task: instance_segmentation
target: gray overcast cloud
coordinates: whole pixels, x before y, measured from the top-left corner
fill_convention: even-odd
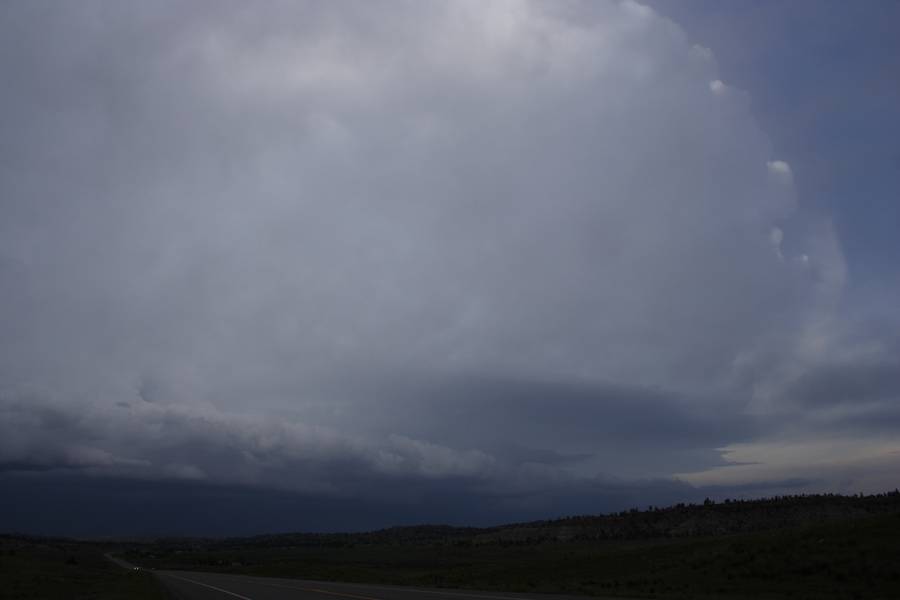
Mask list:
[[[850,276],[832,218],[797,201],[795,175],[752,116],[750,94],[726,84],[712,50],[695,45],[679,26],[636,2],[357,2],[171,3],[89,2],[6,2],[0,24],[0,291],[0,469],[35,473],[248,485],[332,497],[384,500],[386,486],[405,501],[423,489],[454,489],[474,503],[499,494],[552,514],[604,489],[647,489],[648,502],[699,486],[779,486],[792,481],[795,490],[874,491],[895,486],[900,460],[900,336],[896,321],[845,302]]]

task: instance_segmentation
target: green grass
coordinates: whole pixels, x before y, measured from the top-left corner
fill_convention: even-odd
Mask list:
[[[105,558],[100,545],[67,541],[26,539],[11,537],[0,537],[0,599],[14,599],[117,600],[161,600],[164,596],[152,575],[145,572],[128,571],[113,564]]]
[[[176,550],[157,547],[130,555],[141,564],[190,569],[329,580],[518,591],[657,598],[813,599],[826,598],[900,598],[900,513],[756,533],[702,538],[620,541],[471,544],[465,540],[427,545],[401,544],[352,544],[342,547],[311,547],[207,546]]]

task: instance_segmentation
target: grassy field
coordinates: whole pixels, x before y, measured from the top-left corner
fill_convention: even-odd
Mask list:
[[[626,511],[609,515],[579,516],[481,529],[426,525],[347,534],[292,533],[228,539],[161,539],[154,542],[106,543],[0,536],[0,599],[159,599],[164,597],[151,574],[120,569],[102,556],[110,550],[143,567],[229,572],[251,575],[436,587],[669,599],[900,599],[900,492],[879,495],[792,497]]]
[[[900,598],[900,513],[762,532],[711,537],[626,541],[590,541],[472,544],[462,540],[440,544],[350,544],[339,547],[193,546],[189,544],[152,547],[130,553],[130,559],[149,566],[329,580],[518,591],[661,598],[811,598]]]
[[[104,557],[100,545],[68,541],[28,539],[13,537],[0,537],[0,599],[97,600],[161,600],[165,597],[150,573],[128,571],[113,564]]]

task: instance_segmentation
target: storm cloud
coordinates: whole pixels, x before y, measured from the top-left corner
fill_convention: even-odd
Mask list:
[[[636,2],[395,2],[220,3],[214,11],[193,3],[9,3],[0,22],[0,67],[7,90],[0,101],[0,467],[6,470],[244,487],[389,503],[424,497],[415,490],[452,490],[475,504],[500,493],[554,514],[599,481],[626,491],[640,484],[693,494],[691,485],[748,485],[805,478],[806,454],[795,450],[828,435],[862,462],[897,461],[898,343],[894,325],[866,329],[845,319],[848,267],[830,217],[802,209],[795,195],[796,176],[753,119],[749,95],[724,83],[711,50],[694,45],[677,25]],[[854,479],[834,456],[809,474],[822,487],[887,486],[890,477]],[[859,415],[862,406],[896,416],[891,423]]]

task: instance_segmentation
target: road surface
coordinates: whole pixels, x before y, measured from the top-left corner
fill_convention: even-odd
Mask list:
[[[481,592],[461,590],[444,590],[327,582],[180,571],[154,571],[164,587],[176,600],[427,600],[585,600],[578,597],[570,596],[535,594],[516,594],[501,592]]]
[[[105,558],[106,558],[115,564],[125,569],[129,570],[136,569],[137,567],[119,558],[115,557],[112,554],[108,553],[104,554]]]

